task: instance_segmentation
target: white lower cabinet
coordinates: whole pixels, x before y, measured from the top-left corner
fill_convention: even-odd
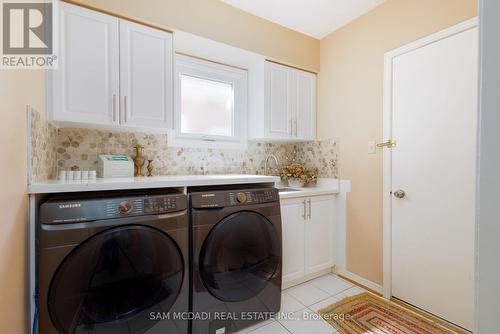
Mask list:
[[[335,196],[320,196],[308,198],[307,202],[308,212],[308,218],[306,222],[305,237],[306,239],[305,244],[306,246],[305,251],[306,255],[305,268],[306,273],[312,273],[333,267],[336,259],[335,253],[336,223],[336,217]]]
[[[281,201],[283,252],[283,286],[288,287],[302,282],[314,276],[314,274],[330,270],[336,263],[336,244],[337,206],[335,195],[326,195],[324,196],[317,196],[283,199]]]
[[[298,198],[296,199],[281,200],[282,233],[283,253],[283,267],[282,271],[283,275],[283,281],[291,281],[304,276],[305,270],[305,218],[304,218],[306,209],[305,198]]]

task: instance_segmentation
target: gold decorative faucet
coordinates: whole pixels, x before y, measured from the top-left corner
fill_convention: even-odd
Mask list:
[[[145,163],[145,159],[143,155],[143,151],[144,147],[138,144],[134,146],[134,147],[136,151],[136,155],[134,159],[134,176],[138,177],[140,176],[144,176],[142,169]]]

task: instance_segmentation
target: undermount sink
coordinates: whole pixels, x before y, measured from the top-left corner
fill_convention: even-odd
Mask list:
[[[278,188],[279,192],[290,192],[295,191],[299,191],[302,189],[288,188],[279,188],[279,190]]]

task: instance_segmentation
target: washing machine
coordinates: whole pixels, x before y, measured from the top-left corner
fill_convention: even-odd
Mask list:
[[[274,188],[262,188],[252,189],[233,189],[194,191],[189,193],[191,218],[192,278],[191,282],[192,314],[192,334],[218,334],[235,332],[261,321],[268,319],[280,311],[282,270],[282,247],[280,207],[278,190]]]
[[[186,196],[175,191],[159,190],[160,191],[94,193],[54,196],[40,206],[37,236],[37,265],[39,296],[39,334],[59,333],[63,334],[86,333],[93,334],[134,333],[138,334],[175,333],[188,334],[189,280],[189,235]]]

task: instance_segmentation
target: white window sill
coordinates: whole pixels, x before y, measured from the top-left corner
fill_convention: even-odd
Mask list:
[[[248,146],[247,139],[233,140],[214,139],[216,140],[197,138],[192,138],[180,136],[178,134],[170,132],[168,135],[168,146],[173,147],[195,148],[216,149],[246,150]]]

